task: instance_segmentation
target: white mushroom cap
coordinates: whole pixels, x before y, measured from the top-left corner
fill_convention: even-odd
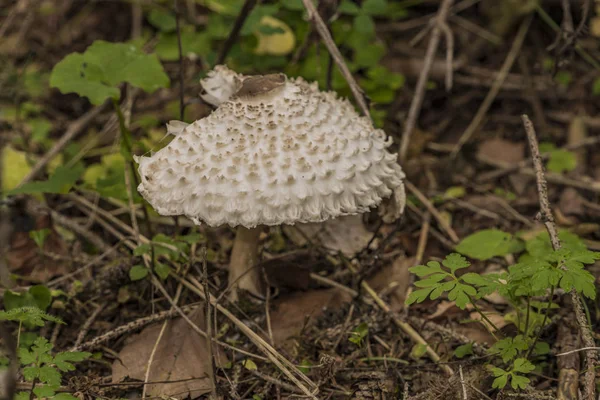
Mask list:
[[[209,71],[206,77],[200,81],[202,87],[205,93],[201,94],[200,97],[206,102],[212,105],[217,106],[231,98],[241,87],[243,76],[233,71],[222,65],[218,65],[213,70]]]
[[[141,180],[138,191],[161,215],[186,215],[198,224],[204,222],[211,226],[223,225],[253,227],[260,225],[293,224],[299,222],[318,222],[339,216],[365,212],[381,203],[383,198],[396,194],[399,213],[404,204],[403,172],[396,161],[396,155],[386,151],[392,142],[381,129],[374,129],[369,119],[359,116],[347,99],[340,99],[332,92],[319,92],[316,83],[309,84],[300,78],[286,80],[281,74],[263,77],[245,77],[241,89],[232,98],[223,101],[211,115],[186,126],[170,122],[169,132],[177,134],[171,143],[151,156],[137,158]],[[232,72],[221,67],[211,77],[215,81],[220,70],[231,76]],[[215,93],[219,88],[213,87],[206,93]]]

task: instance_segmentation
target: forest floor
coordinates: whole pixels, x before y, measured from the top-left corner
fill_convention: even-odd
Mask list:
[[[48,85],[52,69],[69,54],[84,51],[96,40],[133,43],[158,55],[171,84],[150,94],[121,84],[121,104],[137,155],[165,146],[165,123],[177,118],[190,122],[207,116],[212,109],[201,101],[199,80],[218,59],[244,74],[280,72],[316,80],[353,99],[350,87],[335,65],[302,11],[302,1],[260,2],[246,23],[271,15],[286,23],[296,41],[286,54],[261,56],[250,51],[262,37],[255,31],[231,33],[244,1],[176,1],[180,15],[176,20],[172,1],[0,0],[0,106],[1,186],[3,193],[26,182],[47,181],[44,191],[1,197],[0,245],[3,304],[2,318],[11,335],[2,334],[10,357],[10,335],[26,350],[42,336],[59,352],[91,352],[91,356],[64,370],[48,360],[46,367],[61,369],[54,391],[80,398],[178,398],[276,399],[295,398],[342,399],[575,399],[600,386],[600,368],[592,382],[586,372],[593,351],[558,355],[587,346],[576,311],[583,305],[595,347],[600,339],[599,263],[592,252],[583,262],[589,274],[571,289],[586,296],[569,296],[564,277],[535,292],[502,291],[503,280],[485,294],[481,285],[462,303],[451,291],[436,298],[406,298],[426,286],[408,269],[459,252],[469,260],[469,274],[505,274],[515,263],[521,269],[541,247],[550,254],[531,150],[521,115],[528,114],[535,127],[543,157],[550,207],[565,246],[600,252],[600,10],[594,1],[525,0],[399,1],[343,1],[336,15],[321,7],[326,21],[333,17],[334,38],[358,83],[366,92],[375,121],[393,140],[407,178],[408,206],[399,221],[385,225],[376,211],[317,224],[271,227],[261,235],[261,264],[272,288],[265,302],[244,295],[237,304],[227,301],[227,271],[235,230],[197,226],[184,217],[164,217],[145,209],[120,145],[123,131],[109,101],[97,105],[74,93],[63,94]],[[15,375],[18,398],[53,398],[38,391],[50,382],[19,367]],[[14,310],[35,306],[44,310],[39,324]],[[214,300],[208,308],[203,301],[207,288]],[[284,35],[270,25],[263,35]],[[20,354],[22,367],[37,365]],[[177,35],[186,54],[179,61]],[[82,172],[69,182],[66,176],[68,170]],[[320,0],[335,9],[339,2]]]

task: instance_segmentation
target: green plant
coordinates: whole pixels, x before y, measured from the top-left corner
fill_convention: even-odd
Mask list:
[[[593,275],[585,269],[585,264],[592,264],[600,258],[600,253],[589,251],[583,242],[577,236],[565,231],[559,233],[563,248],[559,250],[553,250],[547,232],[525,242],[506,233],[496,230],[486,230],[474,234],[464,239],[456,249],[473,257],[484,260],[497,256],[521,252],[518,263],[509,266],[507,272],[486,275],[470,272],[459,275],[471,264],[462,256],[453,252],[441,262],[433,261],[409,269],[421,279],[414,283],[419,289],[412,292],[406,300],[406,304],[420,303],[428,299],[437,299],[445,293],[461,309],[471,306],[489,326],[490,332],[496,337],[497,329],[477,304],[480,299],[493,293],[499,293],[512,305],[515,311],[506,315],[505,320],[515,323],[518,333],[513,337],[499,339],[489,348],[489,353],[502,363],[512,366],[505,369],[489,364],[495,378],[494,388],[503,388],[509,381],[514,389],[523,389],[530,381],[524,375],[536,368],[529,360],[532,356],[543,356],[549,352],[549,346],[540,340],[541,328],[545,325],[550,312],[558,306],[552,303],[552,295],[558,287],[568,292],[574,290],[579,294],[591,299],[596,297]],[[472,353],[472,347],[466,345],[455,349],[455,355],[460,358]],[[549,294],[549,300],[545,303],[531,301],[534,296],[543,296]]]
[[[368,334],[369,329],[367,323],[363,322],[356,327],[350,332],[350,336],[348,340],[353,343],[360,347],[362,344],[364,339]]]
[[[60,352],[54,355],[51,353],[53,345],[44,338],[39,336],[29,349],[21,347],[18,354],[25,380],[32,383],[32,388],[30,393],[26,392],[21,392],[16,395],[17,400],[32,399],[32,393],[38,398],[42,398],[60,400],[76,400],[77,398],[70,394],[66,393],[56,393],[61,384],[62,373],[75,370],[75,366],[71,363],[82,361],[90,357],[92,353],[84,352]]]

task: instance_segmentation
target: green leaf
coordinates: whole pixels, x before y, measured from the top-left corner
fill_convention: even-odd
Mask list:
[[[513,374],[511,376],[511,387],[516,390],[517,389],[525,389],[530,382],[530,379],[521,375]]]
[[[141,265],[136,265],[131,268],[129,272],[129,276],[132,281],[136,281],[144,279],[148,274],[149,272],[147,268],[145,266]]]
[[[416,302],[417,303],[421,303],[426,300],[428,296],[432,293],[432,289],[431,288],[427,288],[425,289],[421,289],[413,291],[410,293],[405,302],[406,305],[410,305]]]
[[[519,358],[514,361],[513,366],[513,371],[523,373],[528,373],[534,370],[535,370],[535,366],[525,358]]]
[[[38,376],[41,382],[46,383],[50,385],[54,385],[59,386],[61,379],[61,373],[54,368],[50,366],[43,366],[39,368],[39,374]]]
[[[550,152],[550,158],[547,163],[547,167],[549,171],[559,173],[567,172],[571,171],[575,169],[577,165],[577,159],[575,153],[571,151],[565,150],[555,150]]]
[[[60,370],[64,372],[71,371],[75,370],[75,366],[71,362],[79,362],[88,359],[92,354],[88,352],[62,352],[57,354],[54,358],[53,362]]]
[[[416,344],[412,347],[410,355],[413,359],[418,359],[422,357],[426,354],[428,346],[427,344]]]
[[[350,332],[350,336],[348,340],[358,346],[361,346],[362,344],[363,339],[368,335],[369,327],[368,329],[368,325],[366,322],[362,322]]]
[[[71,188],[79,178],[83,172],[83,168],[81,167],[70,168],[63,166],[59,166],[49,178],[47,181],[38,181],[26,183],[12,190],[6,192],[6,195],[26,194],[45,193],[56,193],[63,194],[68,193]]]
[[[279,5],[259,5],[254,7],[250,14],[248,16],[240,32],[241,35],[244,36],[252,34],[256,30],[257,30],[260,24],[260,20],[265,16],[270,16],[276,13],[279,9]]]
[[[361,10],[364,13],[371,16],[385,16],[388,8],[388,0],[365,0],[362,4]]]
[[[456,304],[459,308],[464,310],[467,304],[471,303],[469,296],[475,296],[477,293],[476,289],[468,285],[457,283],[453,289],[449,291],[448,296],[449,299],[456,302]]]
[[[520,251],[522,248],[519,241],[512,238],[511,234],[495,229],[488,229],[479,231],[465,238],[456,246],[456,250],[469,257],[481,260],[487,260],[496,256],[501,256],[515,252]]]
[[[45,228],[43,229],[30,231],[29,233],[29,237],[33,239],[39,249],[43,249],[44,244],[47,237],[51,232],[50,228]]]
[[[304,10],[304,6],[302,0],[281,0],[281,3],[283,7],[294,11],[302,11]]]
[[[456,253],[452,253],[445,257],[442,263],[445,267],[449,268],[453,274],[459,269],[466,268],[470,266],[470,262],[469,262],[462,256]]]
[[[23,368],[22,372],[25,379],[27,381],[31,382],[37,378],[38,378],[40,368],[38,367],[32,366],[34,367],[27,367]]]
[[[161,9],[155,8],[150,11],[147,18],[148,18],[149,23],[163,32],[171,32],[176,30],[176,20],[175,16],[171,13]]]
[[[502,389],[506,386],[509,374],[502,374],[495,379],[492,384],[492,388]]]
[[[33,390],[34,394],[39,397],[51,397],[55,395],[58,388],[58,386],[48,385],[45,385],[41,386],[36,386]]]
[[[133,252],[134,256],[140,256],[151,253],[152,247],[150,243],[145,243],[136,247]]]
[[[30,398],[30,393],[28,392],[18,392],[20,393],[16,394],[14,400],[29,400]]]
[[[528,349],[528,346],[522,335],[518,335],[514,337],[509,337],[501,340],[495,343],[488,351],[492,354],[498,353],[502,358],[505,363],[516,357],[519,352],[523,351]]]
[[[253,360],[249,359],[245,359],[242,363],[243,367],[250,371],[255,371],[257,370],[257,366]]]
[[[206,32],[200,33],[188,30],[181,31],[181,44],[183,57],[206,56],[211,50],[211,44],[210,37]],[[161,33],[158,37],[158,41],[155,50],[156,54],[161,59],[167,61],[175,61],[179,59],[179,47],[177,35],[169,33]]]
[[[360,11],[360,8],[351,0],[342,0],[338,8],[338,12],[349,15],[358,15]]]
[[[18,353],[20,361],[22,365],[26,365],[33,364],[36,360],[36,356],[32,352],[27,349],[23,347],[20,347]]]
[[[99,105],[109,98],[118,99],[120,92],[116,86],[124,81],[149,93],[161,88],[169,86],[169,78],[165,73],[156,55],[148,55],[133,45],[124,43],[113,43],[97,40],[83,53],[72,53],[67,56],[54,67],[50,79],[50,85],[57,88],[63,93],[76,93],[89,99],[92,104]]]
[[[76,93],[83,97],[87,97],[92,104],[99,105],[109,98],[118,99],[120,92],[118,88],[109,86],[97,80],[88,79],[83,66],[86,62],[84,55],[79,53],[72,53],[55,65],[50,78],[50,86],[58,88],[63,93]]]
[[[167,265],[163,263],[157,262],[155,266],[155,272],[160,278],[164,280],[165,279],[169,276],[170,271],[170,267]]]
[[[409,271],[415,274],[420,277],[426,276],[434,273],[443,272],[439,262],[435,261],[431,261],[424,265],[418,265],[414,267],[409,268]]]
[[[473,353],[473,343],[466,343],[468,344],[461,345],[457,347],[454,351],[454,356],[458,358],[463,358],[468,355],[472,355]]]
[[[51,302],[51,293],[48,288],[42,285],[35,285],[28,289],[28,291],[20,293],[6,290],[4,294],[4,305],[7,311],[9,311],[17,308],[30,307],[35,307],[43,310],[47,309]]]
[[[373,20],[369,15],[365,14],[358,14],[354,19],[353,27],[355,31],[359,33],[368,37],[374,35],[375,31],[375,24]]]

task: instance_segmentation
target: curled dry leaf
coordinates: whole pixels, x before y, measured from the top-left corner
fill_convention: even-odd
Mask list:
[[[147,394],[154,398],[172,398],[176,399],[195,398],[211,391],[211,384],[209,376],[211,366],[205,339],[192,329],[188,323],[181,317],[168,322],[162,337],[156,349],[148,379],[149,382],[161,382],[147,385]],[[126,378],[144,381],[150,357],[162,327],[162,323],[146,327],[140,334],[133,336],[119,353],[119,358],[112,364],[112,379],[113,383],[121,382]],[[199,306],[188,316],[200,329],[205,329],[205,321],[203,307]],[[218,347],[214,346],[213,351],[216,366],[221,366],[227,363],[227,359],[224,353]]]

